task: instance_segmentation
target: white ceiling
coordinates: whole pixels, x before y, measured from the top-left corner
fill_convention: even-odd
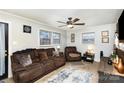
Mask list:
[[[76,18],[80,18],[80,21],[77,22],[83,22],[87,24],[84,26],[94,26],[107,24],[116,23],[123,10],[121,9],[18,9],[20,10],[16,9],[5,9],[1,11],[4,11],[18,15],[32,19],[40,22],[50,26],[58,28],[63,30],[67,30],[68,28],[66,26],[64,27],[59,28],[61,27],[57,27],[64,24],[58,23],[55,21],[62,21],[66,22],[68,17]],[[85,27],[83,26],[75,26],[74,29],[81,28]]]

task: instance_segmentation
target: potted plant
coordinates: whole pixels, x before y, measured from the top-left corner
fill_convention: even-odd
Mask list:
[[[111,55],[111,59],[114,60],[116,57],[117,55],[114,51]]]
[[[116,59],[116,53],[114,51],[110,56],[108,62],[109,65],[112,65],[113,61]]]

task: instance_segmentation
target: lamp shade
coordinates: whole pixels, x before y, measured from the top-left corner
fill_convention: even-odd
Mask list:
[[[94,53],[94,45],[88,45],[88,48],[87,49],[89,53]]]
[[[60,49],[60,46],[58,44],[57,49]]]

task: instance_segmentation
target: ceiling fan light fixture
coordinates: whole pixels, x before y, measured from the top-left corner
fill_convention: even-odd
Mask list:
[[[57,21],[58,23],[62,23],[65,24],[57,27],[61,27],[66,26],[71,29],[75,27],[74,26],[86,25],[84,24],[86,23],[77,23],[77,21],[81,20],[78,18],[71,19],[73,18],[71,17],[70,16],[66,22],[61,21]]]
[[[70,24],[66,26],[69,28],[73,28],[73,26],[74,25]]]

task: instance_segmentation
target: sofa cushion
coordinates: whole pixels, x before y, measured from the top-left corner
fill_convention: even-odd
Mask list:
[[[39,57],[39,49],[35,49],[37,50],[34,50],[34,53],[35,57]]]
[[[33,52],[37,49],[27,49],[26,48],[25,53],[30,54],[31,58],[31,59],[35,59],[35,53]]]
[[[37,57],[34,59],[32,59],[32,63],[39,63],[40,59]]]
[[[51,58],[54,62],[56,67],[59,67],[65,64],[65,58],[60,56]]]
[[[55,51],[55,49],[53,48],[49,48],[44,50],[47,52],[48,57],[54,56],[53,55],[53,51]]]
[[[21,53],[23,54],[18,54],[17,57],[18,62],[23,66],[24,66],[24,67],[29,65],[32,64],[31,56],[28,54],[27,54]]]
[[[47,60],[48,59],[47,52],[40,52],[40,56],[39,54],[41,60],[44,61],[42,60]]]
[[[69,52],[73,53],[77,51],[76,47],[72,47],[74,46],[70,47],[66,47],[65,50],[66,52],[71,53]]]
[[[52,71],[56,68],[54,61],[54,60],[49,59],[44,61],[43,62],[45,68],[45,72],[48,73]]]
[[[79,54],[73,53],[69,53],[69,56],[72,57],[79,57],[81,55]]]

